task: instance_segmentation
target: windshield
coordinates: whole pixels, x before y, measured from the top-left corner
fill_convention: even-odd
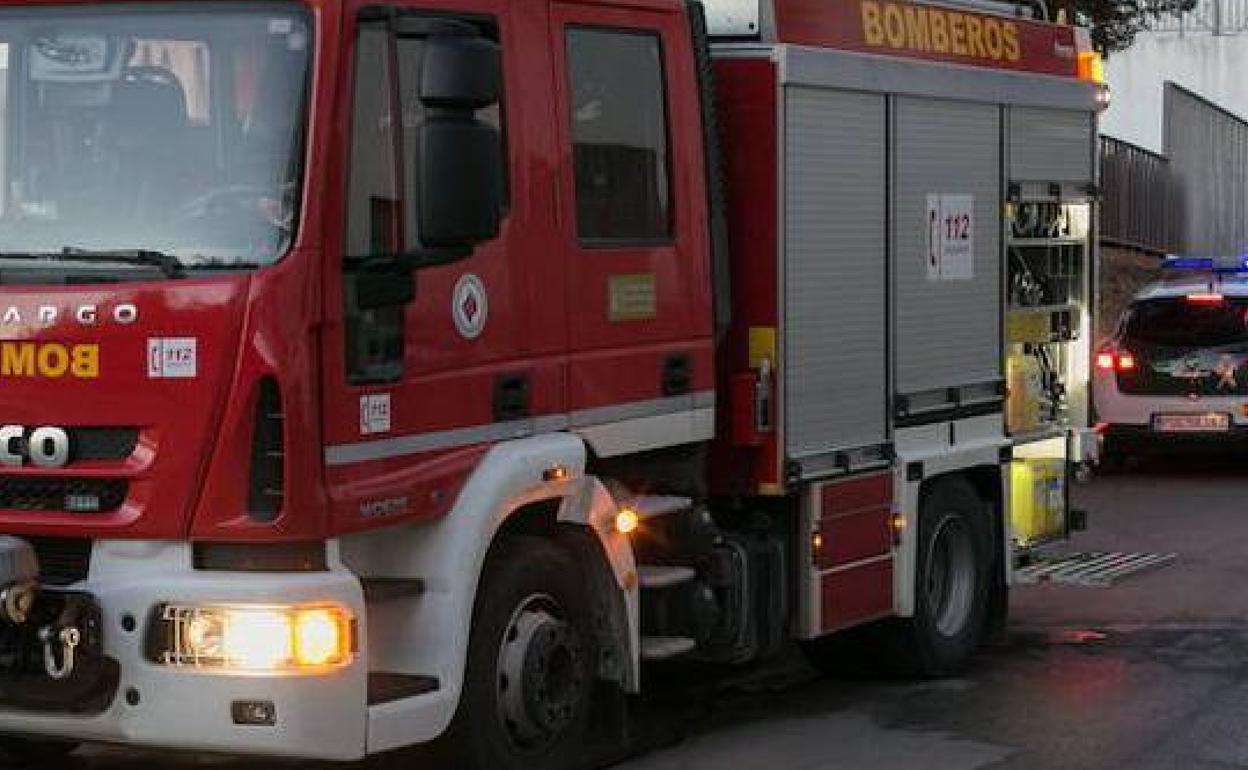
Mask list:
[[[298,204],[310,40],[306,17],[295,4],[205,4],[188,11],[184,3],[0,9],[0,147],[0,258],[105,259],[112,252],[159,252],[188,267],[247,267],[276,261],[290,245]]]
[[[1133,305],[1126,322],[1125,336],[1130,341],[1161,347],[1192,348],[1229,346],[1248,343],[1248,301],[1228,298],[1217,302],[1194,302],[1183,298],[1144,301]]]

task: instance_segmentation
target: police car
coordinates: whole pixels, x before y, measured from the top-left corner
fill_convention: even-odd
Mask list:
[[[1110,341],[1096,353],[1094,364],[1094,397],[1102,442],[1101,461],[1112,464],[1134,450],[1150,445],[1170,445],[1195,441],[1221,441],[1248,435],[1248,260],[1169,258],[1163,262],[1164,278],[1137,294],[1122,316]]]

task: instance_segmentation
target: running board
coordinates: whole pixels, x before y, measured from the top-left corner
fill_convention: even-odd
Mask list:
[[[646,661],[659,661],[678,657],[694,650],[697,645],[694,639],[682,637],[672,637],[642,636],[641,641],[641,658]]]
[[[1014,571],[1014,585],[1034,585],[1046,583],[1085,587],[1107,588],[1126,578],[1171,565],[1178,558],[1176,553],[1159,554],[1120,552],[1087,552],[1042,561]]]

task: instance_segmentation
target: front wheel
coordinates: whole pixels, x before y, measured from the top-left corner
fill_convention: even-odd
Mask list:
[[[464,686],[457,715],[449,733],[447,749],[455,754],[456,766],[480,770],[571,770],[582,759],[596,674],[597,646],[590,621],[591,613],[581,567],[561,545],[540,537],[512,536],[493,549],[482,580],[474,614]]]

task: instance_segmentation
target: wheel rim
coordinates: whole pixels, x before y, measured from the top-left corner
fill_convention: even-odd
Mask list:
[[[973,610],[976,575],[975,553],[970,531],[958,517],[948,515],[941,523],[930,541],[925,579],[927,602],[931,619],[939,633],[946,637],[956,636],[964,629]]]
[[[531,752],[540,751],[558,739],[574,720],[579,712],[586,674],[583,647],[575,629],[566,619],[566,615],[557,601],[547,594],[533,594],[520,603],[505,628],[499,649],[496,682],[496,701],[500,718],[515,749]]]

